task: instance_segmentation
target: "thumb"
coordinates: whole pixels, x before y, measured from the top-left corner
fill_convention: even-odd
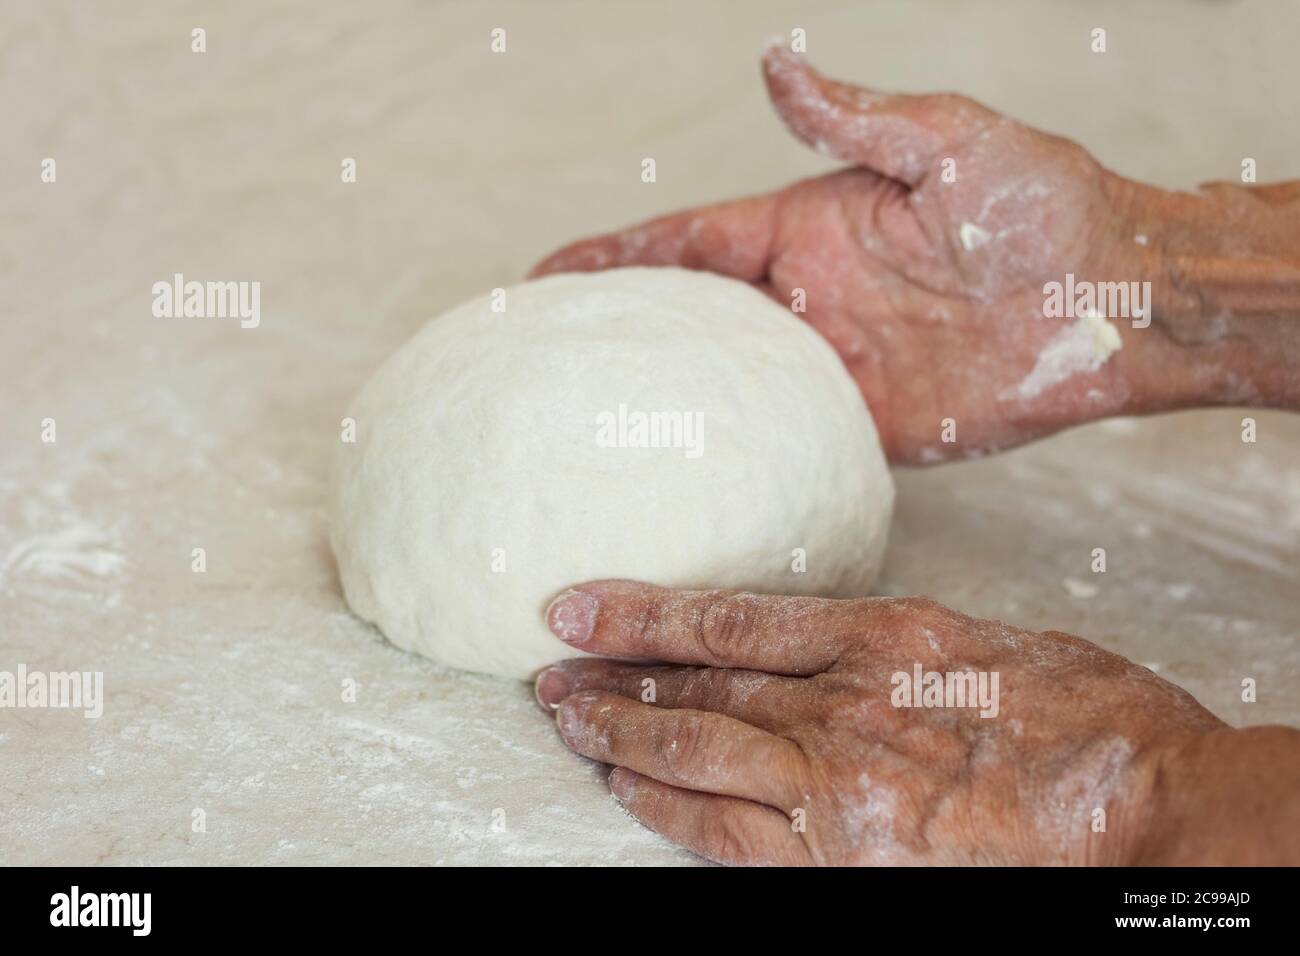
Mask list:
[[[998,115],[968,98],[952,94],[921,95],[885,94],[827,79],[808,66],[803,57],[788,50],[783,43],[773,43],[763,55],[764,78],[775,109],[794,135],[820,152],[860,165],[913,187],[940,164],[948,146],[961,141],[997,121]]]

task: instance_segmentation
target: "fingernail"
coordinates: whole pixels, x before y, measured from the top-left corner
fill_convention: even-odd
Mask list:
[[[572,738],[581,730],[582,722],[578,698],[571,698],[565,700],[558,708],[556,717],[559,731],[567,739]]]
[[[538,703],[547,710],[555,710],[561,701],[572,693],[572,682],[562,667],[554,666],[543,670],[538,676],[535,683],[535,693]]]
[[[620,767],[614,769],[611,773],[608,780],[611,791],[617,799],[624,803],[634,796],[637,785],[638,775],[634,772],[625,768]]]
[[[599,605],[595,597],[587,593],[570,589],[557,596],[547,609],[546,616],[548,626],[557,637],[572,645],[583,645],[590,639],[593,632]]]

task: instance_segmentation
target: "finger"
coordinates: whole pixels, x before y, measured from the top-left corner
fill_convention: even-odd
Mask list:
[[[805,765],[803,754],[794,743],[724,715],[692,710],[663,709],[602,691],[585,691],[565,699],[557,710],[557,725],[568,747],[594,760],[624,766],[673,786],[747,799],[784,809],[798,805],[802,800]]]
[[[584,651],[603,656],[646,659],[723,668],[742,668],[796,676],[818,673],[831,667],[871,616],[871,602],[790,596],[775,596],[725,590],[693,591],[666,589],[638,582],[611,580],[585,583],[558,596],[547,610],[548,625],[559,638]]]
[[[1198,184],[1197,192],[1230,198],[1236,197],[1256,199],[1272,205],[1283,205],[1300,200],[1300,180],[1292,181],[1250,185],[1244,188],[1239,181],[1214,181]]]
[[[677,788],[619,766],[611,774],[609,780],[611,790],[622,806],[643,825],[704,858],[727,865],[770,865],[803,866],[813,862],[805,844],[794,830],[789,819],[778,810],[749,801]]]
[[[585,690],[601,690],[663,708],[703,710],[722,714],[778,734],[792,725],[802,711],[799,705],[804,689],[804,680],[748,670],[633,664],[599,658],[583,658],[562,661],[542,671],[535,683],[537,701],[545,709],[553,712],[566,697]]]
[[[620,231],[571,244],[538,263],[528,274],[532,278],[557,272],[592,271],[623,266],[675,266],[710,271],[753,283],[765,276],[776,225],[774,195],[742,199],[672,214]]]
[[[1300,201],[1300,180],[1261,184],[1250,186],[1247,193],[1272,204],[1283,205]]]
[[[978,123],[997,119],[994,114],[967,98],[948,95],[921,96],[879,93],[826,79],[810,67],[803,57],[776,43],[768,48],[763,60],[764,75],[773,105],[789,129],[801,140],[821,152],[868,168],[914,187],[939,164],[954,134],[973,135],[979,128]]]

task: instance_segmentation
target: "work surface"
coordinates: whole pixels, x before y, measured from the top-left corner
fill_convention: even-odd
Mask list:
[[[683,206],[766,189],[833,167],[789,139],[765,103],[756,60],[766,37],[806,28],[810,57],[832,76],[906,90],[957,89],[1031,123],[1079,140],[1119,172],[1173,186],[1234,177],[1244,155],[1257,159],[1261,180],[1300,177],[1300,97],[1291,45],[1300,28],[1300,6],[1279,4],[1105,3],[800,3],[795,22],[775,4],[516,4],[167,4],[144,15],[134,3],[5,5],[0,50],[3,336],[0,375],[0,670],[103,671],[106,703],[99,720],[60,710],[0,710],[0,863],[686,863],[694,861],[622,815],[598,767],[566,751],[525,685],[447,672],[396,649],[346,611],[327,544],[323,494],[345,404],[377,363],[437,311],[520,277],[532,262],[564,241]],[[1077,633],[1156,669],[1230,723],[1300,723],[1300,416],[1258,413],[1258,443],[1241,443],[1241,409],[1092,425],[996,458],[897,475],[900,499],[881,592],[928,595],[971,614]],[[151,286],[180,272],[188,278],[261,281],[262,321],[154,318]],[[1088,53],[1089,28],[1108,28],[1111,53]],[[489,53],[492,28],[507,29],[507,53]],[[639,181],[644,156],[657,159],[658,183]],[[192,28],[207,29],[207,53],[190,52]],[[1093,548],[1107,549],[1108,572],[1090,573]],[[43,158],[57,159],[57,183],[40,182]],[[357,160],[357,183],[339,181],[344,158]],[[1244,677],[1258,681],[1258,702],[1241,701]],[[192,549],[205,549],[207,573],[192,572]],[[57,442],[40,441],[45,418],[56,421]]]

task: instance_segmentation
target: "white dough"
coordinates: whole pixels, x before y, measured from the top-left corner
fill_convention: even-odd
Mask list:
[[[551,598],[570,585],[595,578],[633,578],[681,588],[733,587],[772,593],[865,596],[878,573],[892,511],[893,487],[872,420],[852,379],[828,344],[796,316],[742,282],[690,270],[636,268],[553,276],[507,289],[503,313],[488,295],[434,319],[380,368],[352,404],[357,440],[339,445],[331,504],[331,540],[349,606],[398,645],[453,667],[520,678],[575,652],[548,632],[542,615]],[[638,413],[662,426],[676,412],[680,429],[659,428],[660,447],[647,447],[649,429],[637,432]]]

